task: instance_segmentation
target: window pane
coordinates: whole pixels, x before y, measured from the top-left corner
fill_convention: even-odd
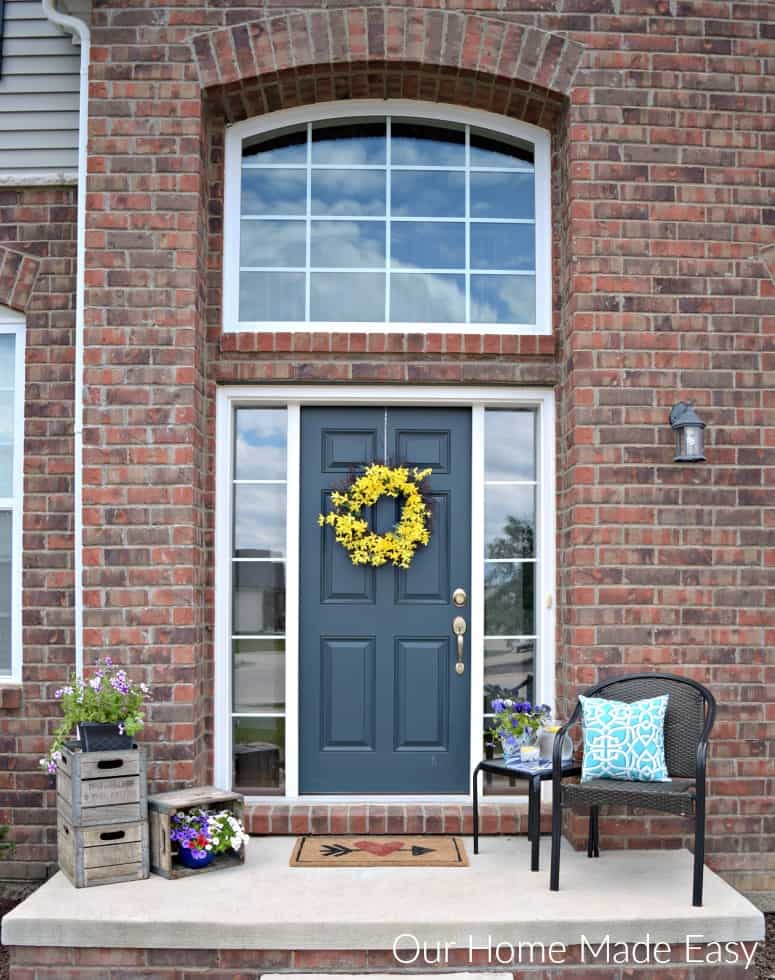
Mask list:
[[[535,276],[501,276],[471,275],[471,322],[482,323],[494,322],[499,323],[534,324],[536,317]]]
[[[535,640],[509,639],[487,639],[484,644],[484,695],[483,714],[492,713],[491,700],[497,697],[507,697],[534,702],[535,680]]]
[[[303,321],[305,317],[305,274],[301,272],[241,272],[240,277],[240,301],[239,315],[241,321]]]
[[[302,169],[287,170],[279,169],[266,170],[243,168],[242,181],[241,214],[246,215],[302,215],[306,214],[306,171]]]
[[[235,413],[235,428],[236,434],[234,472],[235,479],[243,480],[254,479],[270,480],[275,479],[286,480],[286,448],[287,414],[285,409],[272,409],[238,408]]]
[[[360,267],[385,268],[385,248],[386,226],[383,222],[334,221],[316,220],[311,223],[311,267],[337,267],[356,268]]]
[[[0,390],[0,442],[5,443],[9,443],[13,442],[14,430],[14,392]]]
[[[465,136],[463,128],[437,127],[423,123],[401,122],[393,121],[391,128],[391,159],[394,166],[463,166],[465,162]]]
[[[285,719],[268,717],[264,718],[235,718],[233,724],[233,786],[236,791],[249,795],[283,795],[285,788],[285,765],[284,761]]]
[[[533,219],[535,212],[534,174],[528,173],[472,172],[470,178],[470,213],[473,218],[514,218]]]
[[[14,385],[15,373],[15,336],[12,334],[0,334],[0,388],[12,388]]]
[[[283,557],[285,553],[286,517],[285,513],[286,493],[286,485],[237,484],[234,489],[234,556],[239,557]]]
[[[532,167],[533,161],[533,148],[528,144],[521,144],[517,141],[509,141],[505,138],[492,136],[472,130],[470,136],[470,166],[475,167],[493,167],[504,168],[517,167],[521,168]]]
[[[530,562],[525,563],[500,562],[485,564],[485,635],[493,636],[533,635],[535,631],[534,600],[534,564]]]
[[[307,141],[307,130],[306,126],[289,132],[274,135],[270,138],[260,139],[249,145],[245,145],[243,151],[243,158],[250,162],[265,164],[302,164],[306,163]]]
[[[0,497],[11,497],[13,494],[13,445],[0,445]]]
[[[281,639],[267,639],[263,640],[233,640],[234,655],[233,666],[233,703],[235,712],[254,713],[264,711],[283,711],[285,702],[285,642]]]
[[[417,171],[392,171],[391,176],[391,214],[396,217],[465,217],[465,174],[460,172]]]
[[[495,410],[485,411],[485,481],[522,481],[535,479],[535,412],[528,410]]]
[[[306,261],[306,225],[304,221],[262,221],[242,220],[241,225],[240,263],[242,267],[257,266],[295,266],[304,268]]]
[[[233,633],[238,634],[283,634],[285,629],[285,564],[270,562],[244,562],[236,561],[232,563],[233,569]]]
[[[471,269],[530,270],[535,269],[535,233],[533,224],[501,224],[473,223],[470,230],[471,240]]]
[[[11,622],[10,618],[12,597],[11,580],[12,526],[12,515],[8,512],[0,512],[0,675],[11,673],[12,665],[11,630]]]
[[[315,273],[311,274],[310,319],[314,321],[371,321],[384,320],[384,305],[385,275],[381,273],[359,273]]]
[[[485,486],[485,557],[493,559],[535,557],[535,488],[531,486],[491,486]]]
[[[390,319],[394,322],[463,322],[465,318],[465,277],[460,275],[439,275],[403,274],[393,273],[391,277],[391,296]]]
[[[391,225],[391,263],[392,267],[465,269],[465,223],[425,223],[394,221]]]
[[[348,217],[363,216],[384,216],[386,212],[385,172],[365,170],[313,170],[311,180],[311,214],[316,215],[339,215]]]
[[[359,122],[340,124],[317,124],[312,126],[312,163],[317,164],[351,166],[356,165],[375,165],[384,164],[386,159],[386,122]]]

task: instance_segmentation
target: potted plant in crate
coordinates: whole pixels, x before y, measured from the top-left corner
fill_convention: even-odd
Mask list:
[[[202,868],[213,862],[218,855],[231,851],[239,853],[249,839],[240,820],[229,809],[216,812],[203,809],[193,809],[176,813],[171,820],[170,840],[178,844],[178,860],[185,866],[192,869]]]
[[[114,664],[110,657],[98,661],[93,676],[87,680],[72,677],[68,684],[55,692],[55,698],[61,702],[64,718],[56,731],[47,757],[41,760],[41,765],[51,773],[56,773],[62,745],[77,732],[83,751],[112,751],[132,747],[133,737],[144,724],[143,706],[150,694],[146,684],[131,682],[125,670]]]
[[[533,705],[528,701],[517,701],[512,699],[495,698],[490,702],[493,715],[491,726],[492,737],[501,744],[505,762],[520,761],[522,746],[532,745],[536,742],[540,728],[551,717],[551,708],[547,705]]]

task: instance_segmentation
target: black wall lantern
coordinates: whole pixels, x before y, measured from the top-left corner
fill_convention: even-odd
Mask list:
[[[675,435],[675,462],[698,462],[705,461],[704,448],[704,432],[705,424],[694,410],[693,403],[679,402],[671,408],[669,420]]]

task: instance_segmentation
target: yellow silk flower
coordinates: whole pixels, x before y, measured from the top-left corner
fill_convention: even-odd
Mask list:
[[[408,568],[419,544],[427,545],[430,537],[427,521],[431,513],[417,485],[432,472],[430,468],[422,470],[373,464],[345,491],[336,491],[331,494],[332,510],[327,514],[320,514],[318,520],[319,526],[330,525],[334,530],[336,541],[347,550],[354,565],[369,565],[378,567],[389,562],[400,568]],[[383,496],[397,497],[403,495],[404,501],[399,521],[389,533],[379,535],[368,530],[368,522],[359,515],[364,507],[372,506]]]

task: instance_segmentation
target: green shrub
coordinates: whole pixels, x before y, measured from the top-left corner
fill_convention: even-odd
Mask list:
[[[9,856],[14,849],[15,845],[11,842],[7,840],[8,833],[10,828],[6,825],[0,825],[0,860]]]

